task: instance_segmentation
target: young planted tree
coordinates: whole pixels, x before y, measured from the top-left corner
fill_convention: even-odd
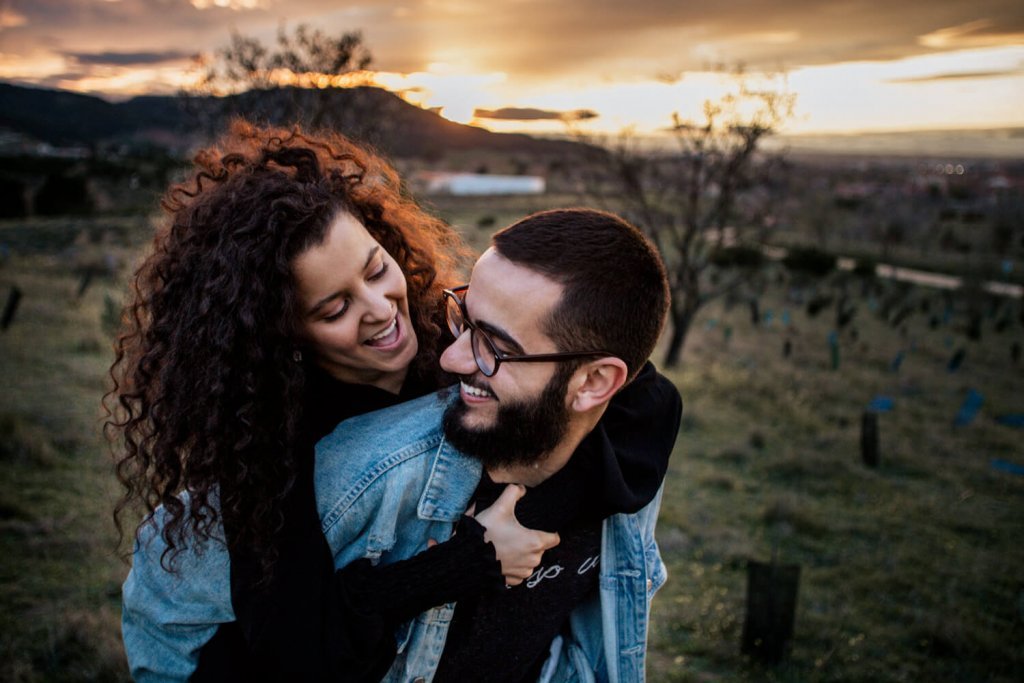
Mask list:
[[[688,332],[700,308],[716,297],[748,285],[758,272],[747,256],[760,250],[771,230],[780,222],[787,170],[782,155],[764,152],[761,144],[792,112],[793,96],[780,89],[754,90],[741,80],[735,91],[715,102],[705,102],[701,122],[688,121],[674,114],[667,145],[654,146],[625,133],[610,141],[598,141],[577,131],[576,137],[587,144],[588,158],[582,165],[582,186],[589,200],[619,213],[641,228],[658,248],[667,267],[672,294],[669,339],[663,362],[667,368],[678,364]]]

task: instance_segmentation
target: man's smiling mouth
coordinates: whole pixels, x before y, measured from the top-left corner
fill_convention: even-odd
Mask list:
[[[461,381],[461,388],[465,394],[478,398],[496,398],[492,392],[486,389],[476,387],[471,385],[464,381]]]

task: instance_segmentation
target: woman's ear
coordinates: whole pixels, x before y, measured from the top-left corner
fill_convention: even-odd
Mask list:
[[[628,370],[623,360],[613,356],[607,356],[587,363],[578,370],[574,378],[572,399],[571,404],[573,410],[580,412],[586,412],[596,407],[606,404],[626,382],[628,377]]]

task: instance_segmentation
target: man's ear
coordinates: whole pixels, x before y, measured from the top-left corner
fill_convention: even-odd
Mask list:
[[[579,412],[587,412],[593,408],[607,403],[626,382],[628,375],[628,370],[624,361],[614,356],[607,356],[587,363],[578,370],[571,385],[574,389],[572,395],[571,408]]]

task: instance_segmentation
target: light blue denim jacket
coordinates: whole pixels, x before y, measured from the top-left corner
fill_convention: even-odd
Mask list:
[[[448,538],[479,482],[481,464],[455,450],[443,438],[440,420],[447,402],[436,394],[377,413],[346,421],[317,445],[317,496],[323,527],[338,568],[364,556],[385,564],[410,557],[427,548],[427,540]],[[603,523],[599,593],[572,612],[569,629],[552,644],[552,653],[541,680],[631,682],[644,680],[647,630],[652,597],[667,577],[653,534],[661,498],[660,491],[653,501],[638,513],[613,515]],[[385,681],[431,680],[440,658],[454,605],[446,605],[429,610],[401,628],[397,635],[399,654]]]
[[[453,449],[444,439],[440,421],[447,403],[457,395],[442,392],[346,421],[317,445],[315,482],[318,506],[325,534],[339,569],[362,557],[385,564],[408,558],[426,549],[428,539],[448,539],[480,480],[481,464]],[[133,555],[133,566],[124,587],[123,635],[132,675],[141,682],[186,680],[197,665],[199,651],[222,623],[233,621],[228,554],[223,542],[214,540],[187,549],[178,556],[179,572],[170,574],[159,565],[164,546],[157,530],[164,512],[158,509],[153,524],[146,525]],[[661,497],[660,493],[639,513],[614,515],[604,522],[598,595],[577,607],[570,617],[570,628],[555,640],[541,680],[631,682],[644,680],[647,629],[651,598],[667,577],[653,534]],[[444,605],[427,611],[397,630],[398,656],[385,681],[431,680],[440,658],[455,605]]]

